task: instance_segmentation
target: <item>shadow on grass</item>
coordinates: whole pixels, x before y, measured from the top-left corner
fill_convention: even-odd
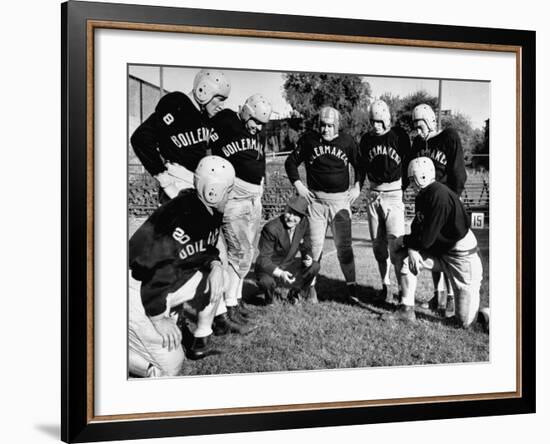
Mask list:
[[[394,304],[388,303],[379,295],[380,289],[369,285],[357,285],[357,297],[360,307],[380,317],[393,312],[399,308],[399,295],[394,292]],[[316,287],[319,301],[339,303],[345,305],[350,305],[347,299],[347,288],[346,284],[343,280],[331,278],[321,274],[317,276],[317,282]],[[264,296],[257,284],[254,273],[250,272],[245,279],[243,287],[243,301],[248,304],[257,307],[265,307],[265,301]],[[444,326],[450,327],[461,328],[457,323],[454,317],[448,318],[443,317],[429,309],[423,309],[417,306],[415,312],[417,319]],[[192,322],[196,322],[196,317],[191,313],[186,313],[186,317]]]
[[[458,323],[454,317],[447,318],[439,315],[427,309],[417,309],[415,310],[416,318],[420,320],[425,320],[432,323],[436,323],[445,326],[450,327],[461,328]]]
[[[398,294],[394,294],[394,299],[395,303],[389,303],[379,296],[379,289],[366,285],[358,285],[357,290],[357,298],[360,303],[360,307],[367,310],[372,313],[376,314],[381,318],[386,314],[397,311],[399,307],[399,301]],[[346,297],[347,295],[347,290],[345,282],[327,277],[323,275],[319,275],[317,279],[317,290],[319,301],[330,301],[344,304],[348,304]],[[448,327],[461,329],[462,328],[454,317],[447,318],[427,309],[416,307],[415,312],[417,320],[420,320]]]
[[[242,297],[243,301],[250,305],[257,306],[265,306],[265,301],[264,296],[259,287],[256,280],[255,274],[251,272],[246,277],[243,286]]]
[[[343,303],[347,303],[347,298],[348,292],[346,283],[342,280],[330,278],[324,275],[318,275],[317,280],[317,293],[320,301],[329,301]],[[372,303],[377,297],[378,290],[371,286],[357,285],[357,298],[361,301],[367,303]]]
[[[348,304],[346,297],[347,295],[347,288],[346,283],[342,280],[333,279],[323,275],[318,275],[316,287],[318,298],[320,302],[326,301],[330,301],[339,303]],[[243,286],[243,301],[250,305],[261,306],[265,305],[264,296],[257,284],[253,274],[249,274],[247,277]],[[362,302],[369,303],[373,303],[376,299],[378,290],[370,286],[366,286],[358,285],[358,297]]]

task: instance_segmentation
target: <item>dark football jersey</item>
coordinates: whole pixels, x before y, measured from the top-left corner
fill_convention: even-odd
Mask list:
[[[467,176],[465,166],[464,155],[459,135],[454,129],[448,128],[437,135],[427,140],[419,136],[414,137],[412,147],[413,157],[427,157],[431,158],[434,164],[436,172],[436,180],[446,185],[452,190],[460,196],[464,189]]]
[[[181,190],[177,196],[157,209],[134,234],[129,241],[129,264],[133,277],[141,282],[141,291],[142,301],[147,315],[152,316],[165,312],[167,295],[181,287],[197,270],[209,270],[212,261],[219,260],[219,252],[216,246],[220,231],[223,215],[214,210],[213,215],[198,197],[194,189]]]
[[[208,117],[196,108],[188,96],[180,92],[173,92],[162,97],[155,108],[155,112],[144,121],[135,131],[131,137],[131,142],[133,149],[147,171],[154,176],[166,170],[165,162],[175,163],[183,166],[193,172],[201,159],[206,155],[211,131]]]
[[[446,186],[438,182],[434,182],[419,192],[415,200],[415,217],[411,225],[411,234],[404,236],[404,246],[418,250],[428,251],[434,254],[444,253],[450,249],[461,239],[466,235],[470,227],[470,220],[466,211],[457,194]]]
[[[347,191],[350,185],[349,165],[357,167],[358,153],[356,144],[350,136],[341,132],[338,137],[329,142],[325,141],[317,132],[308,132],[301,137],[296,148],[288,157],[285,163],[286,172],[292,184],[299,179],[298,166],[304,161],[307,175],[307,185],[312,190],[333,193]]]
[[[259,185],[265,175],[266,162],[265,159],[265,148],[261,142],[259,135],[252,136],[246,129],[245,125],[236,113],[231,110],[227,109],[218,113],[212,120],[212,126],[214,131],[211,144],[212,154],[220,156],[232,163],[237,177],[247,182]]]
[[[370,133],[366,134],[361,138],[360,147],[359,165],[360,175],[363,179],[366,175],[370,182],[379,183],[387,183],[394,182],[402,178],[406,173],[407,163],[407,158],[410,154],[410,141],[407,134],[399,128],[393,128],[385,134],[380,136]]]

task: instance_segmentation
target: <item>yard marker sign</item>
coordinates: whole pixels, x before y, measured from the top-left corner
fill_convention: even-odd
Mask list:
[[[471,227],[477,229],[483,229],[484,227],[484,213],[474,212],[472,212],[471,217]]]

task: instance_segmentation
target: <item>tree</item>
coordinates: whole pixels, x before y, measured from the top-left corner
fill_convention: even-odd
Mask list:
[[[475,132],[471,125],[470,119],[461,113],[458,112],[442,116],[442,120],[441,125],[442,129],[450,127],[454,129],[458,134],[461,140],[464,154],[465,163],[467,166],[471,165],[473,150],[475,142]]]
[[[403,99],[398,95],[394,95],[389,92],[385,92],[378,98],[385,102],[388,106],[390,111],[392,124],[395,125],[398,121],[398,115],[400,115],[403,104]]]
[[[288,73],[283,76],[285,80],[283,87],[286,100],[303,118],[308,128],[313,127],[320,108],[326,105],[336,108],[341,113],[341,127],[357,139],[366,129],[368,124],[368,106],[370,102],[371,88],[368,82],[364,81],[357,75],[345,75],[302,73]]]
[[[487,170],[489,169],[489,134],[490,120],[486,118],[483,130],[476,130],[483,134],[481,137],[476,137],[476,142],[473,149],[473,153],[476,155],[473,160],[473,166],[477,168],[481,167]]]
[[[470,142],[471,148],[471,159],[470,163],[472,167],[477,167],[477,161],[475,161],[475,155],[480,146],[482,146],[484,142],[484,131],[476,127],[473,131],[472,137]]]

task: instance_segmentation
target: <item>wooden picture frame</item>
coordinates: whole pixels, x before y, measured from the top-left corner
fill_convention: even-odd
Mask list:
[[[82,442],[316,427],[493,415],[503,415],[535,412],[535,179],[535,32],[526,31],[388,22],[175,8],[70,1],[62,5],[62,191],[62,439],[66,442]],[[150,31],[255,38],[331,42],[343,45],[351,43],[419,48],[460,49],[514,54],[516,58],[516,171],[510,172],[516,179],[516,265],[517,279],[515,291],[516,301],[516,390],[506,392],[413,398],[275,405],[153,413],[141,412],[130,415],[95,415],[94,410],[94,211],[97,172],[94,168],[94,34],[99,28],[144,32]]]

